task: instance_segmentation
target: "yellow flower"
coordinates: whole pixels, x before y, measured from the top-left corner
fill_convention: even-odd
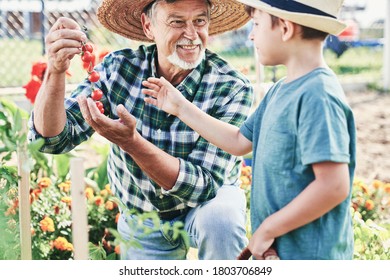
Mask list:
[[[106,189],[111,196],[112,194],[112,190],[111,192],[110,185],[108,184],[105,185],[105,191]]]
[[[376,189],[377,189],[381,188],[384,183],[379,180],[374,180],[372,184],[372,186]]]
[[[71,197],[63,197],[62,196],[61,201],[65,203],[69,206],[71,205]]]
[[[109,193],[108,190],[105,189],[100,191],[100,195],[103,197],[107,197]]]
[[[38,186],[41,188],[46,188],[50,186],[51,184],[51,179],[47,177],[45,177],[41,178],[38,182]]]
[[[59,187],[61,191],[68,193],[70,191],[70,187],[71,187],[70,183],[68,183],[69,181],[65,182],[63,182],[58,185],[58,187]]]
[[[54,224],[53,220],[49,217],[46,216],[43,220],[40,221],[40,226],[42,230],[42,231],[47,232],[53,232],[55,231]]]
[[[85,192],[87,199],[90,199],[94,197],[94,192],[92,188],[89,187],[85,189]]]

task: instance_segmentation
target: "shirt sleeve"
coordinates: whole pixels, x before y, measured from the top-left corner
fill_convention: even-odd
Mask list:
[[[321,95],[315,94],[307,94],[302,97],[299,117],[298,132],[299,142],[301,143],[300,150],[302,157],[302,163],[306,165],[326,161],[349,163],[350,159],[349,150],[350,137],[348,131],[347,116],[349,113],[348,109],[341,100],[330,94],[325,94]]]
[[[193,207],[210,199],[215,197],[217,189],[224,185],[239,185],[239,174],[241,166],[241,157],[234,156],[218,148],[201,137],[187,159],[179,158],[180,162],[180,168],[178,178],[176,183],[172,189],[168,191],[163,191],[164,194],[172,195],[177,197],[187,205]],[[234,96],[228,102],[221,104],[212,116],[216,118],[237,126],[240,126],[247,117],[252,103],[253,92],[250,86],[241,85],[238,89],[233,89],[230,96]]]

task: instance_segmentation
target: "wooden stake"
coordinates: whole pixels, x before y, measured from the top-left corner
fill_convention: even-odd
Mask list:
[[[31,231],[30,200],[29,196],[30,192],[30,169],[28,164],[27,141],[18,145],[17,150],[18,169],[19,181],[18,193],[19,207],[20,238],[21,252],[21,260],[32,260],[31,241]],[[22,133],[27,133],[27,120],[22,118]]]
[[[72,212],[72,230],[74,253],[74,260],[89,260],[88,239],[88,229],[87,212],[85,191],[84,184],[84,174],[83,159],[79,158],[72,158],[70,163],[71,181],[71,196],[72,200],[71,204]]]

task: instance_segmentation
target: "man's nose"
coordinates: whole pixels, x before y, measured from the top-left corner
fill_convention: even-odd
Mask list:
[[[198,37],[197,29],[196,28],[192,22],[187,24],[186,25],[184,32],[185,37],[191,40],[196,40]]]

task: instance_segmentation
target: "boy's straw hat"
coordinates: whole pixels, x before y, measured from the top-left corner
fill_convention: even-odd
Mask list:
[[[127,38],[139,41],[150,42],[150,39],[145,36],[141,22],[141,15],[145,7],[155,1],[153,0],[103,0],[98,10],[97,15],[100,23],[108,29]],[[209,29],[209,35],[213,35],[236,29],[242,26],[249,21],[250,17],[246,12],[243,5],[234,0],[211,0],[212,5],[211,10],[211,19]]]
[[[341,33],[346,28],[346,24],[339,20],[337,18],[344,0],[270,0],[236,0],[249,6],[263,11],[280,18],[294,22],[298,24],[322,31],[330,34],[337,35]]]

